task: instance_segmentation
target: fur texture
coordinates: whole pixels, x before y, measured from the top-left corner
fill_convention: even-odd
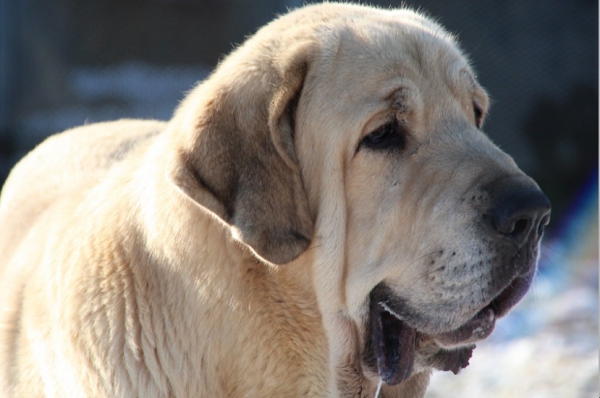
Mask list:
[[[516,234],[485,230],[486,216],[498,218],[500,198],[514,197],[514,192],[538,191],[537,186],[479,130],[489,102],[453,37],[432,21],[410,10],[382,10],[347,4],[323,4],[299,9],[270,23],[224,60],[210,77],[191,91],[169,122],[126,120],[80,127],[49,138],[16,166],[4,187],[0,203],[0,389],[5,397],[216,397],[372,397],[379,381],[376,367],[368,362],[370,296],[389,304],[416,338],[413,369],[399,385],[384,384],[380,397],[423,397],[432,368],[448,370],[465,365],[463,356],[451,354],[480,339],[467,327],[496,296],[509,303],[494,312],[500,316],[524,294],[528,284],[513,294],[515,279],[529,281],[534,272],[540,236],[534,234],[517,249]],[[389,128],[396,136],[382,146]],[[536,232],[548,220],[537,216]]]

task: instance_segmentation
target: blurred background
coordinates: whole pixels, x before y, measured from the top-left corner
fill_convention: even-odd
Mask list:
[[[437,372],[427,397],[558,397],[598,397],[598,2],[594,0],[512,0],[496,1],[452,0],[369,1],[382,7],[413,6],[434,17],[458,36],[464,50],[470,55],[480,82],[492,97],[492,109],[484,127],[487,134],[539,183],[553,203],[553,219],[544,241],[540,269],[532,291],[510,316],[500,322],[491,339],[479,345],[469,367],[459,376]],[[305,3],[291,0],[27,0],[0,0],[0,186],[16,161],[49,135],[77,125],[126,117],[169,119],[175,107],[194,84],[205,78],[224,55],[276,15]]]

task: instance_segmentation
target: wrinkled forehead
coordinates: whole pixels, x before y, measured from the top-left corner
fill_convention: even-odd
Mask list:
[[[388,109],[402,107],[403,103],[428,113],[422,117],[432,127],[442,115],[451,115],[443,109],[459,112],[472,106],[473,102],[480,103],[483,110],[487,108],[487,96],[477,83],[467,60],[458,47],[453,37],[436,24],[414,13],[403,11],[396,12],[380,11],[376,15],[349,17],[327,26],[321,33],[321,52],[311,67],[301,99],[299,109],[308,115],[306,123],[327,127],[326,131],[353,131],[364,128],[366,123],[376,115]]]
[[[476,86],[473,74],[466,58],[459,49],[452,37],[443,30],[431,28],[418,21],[404,17],[396,17],[392,14],[378,21],[367,20],[348,25],[339,31],[339,40],[335,49],[338,66],[334,67],[335,74],[344,79],[349,79],[351,74],[362,85],[370,87],[381,87],[387,85],[387,80],[407,79],[420,86],[433,82],[438,86],[441,82],[451,88],[458,86]]]
[[[395,95],[400,101],[407,92],[424,109],[436,109],[449,104],[457,99],[470,107],[472,97],[481,97],[479,102],[486,104],[485,94],[476,81],[467,60],[455,43],[454,39],[440,28],[426,26],[421,21],[397,16],[388,12],[385,17],[354,20],[339,26],[337,30],[325,44],[322,56],[309,92],[321,99],[312,102],[313,110],[319,114],[325,105],[329,110],[328,114],[339,114],[348,126],[361,124],[377,112],[393,104]]]

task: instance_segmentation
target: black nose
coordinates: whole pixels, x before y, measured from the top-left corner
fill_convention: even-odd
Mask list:
[[[511,240],[520,247],[529,241],[536,242],[543,234],[545,226],[549,223],[550,217],[550,202],[546,196],[536,187],[526,186],[518,184],[508,187],[505,186],[500,189],[495,190],[496,195],[492,195],[492,200],[495,204],[487,211],[486,217],[495,231],[502,238]]]

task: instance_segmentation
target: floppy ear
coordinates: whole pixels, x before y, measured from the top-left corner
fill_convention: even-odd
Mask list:
[[[183,136],[175,137],[175,160],[170,167],[170,175],[175,184],[198,203],[208,208],[232,226],[235,237],[248,245],[260,256],[272,263],[281,264],[289,262],[301,254],[310,244],[313,226],[294,145],[294,114],[309,64],[310,46],[300,45],[279,53],[271,59],[255,59],[255,65],[243,58],[244,54],[234,54],[204,83],[191,93],[192,100],[187,98],[178,114],[186,115],[187,124],[179,122],[174,134]]]

